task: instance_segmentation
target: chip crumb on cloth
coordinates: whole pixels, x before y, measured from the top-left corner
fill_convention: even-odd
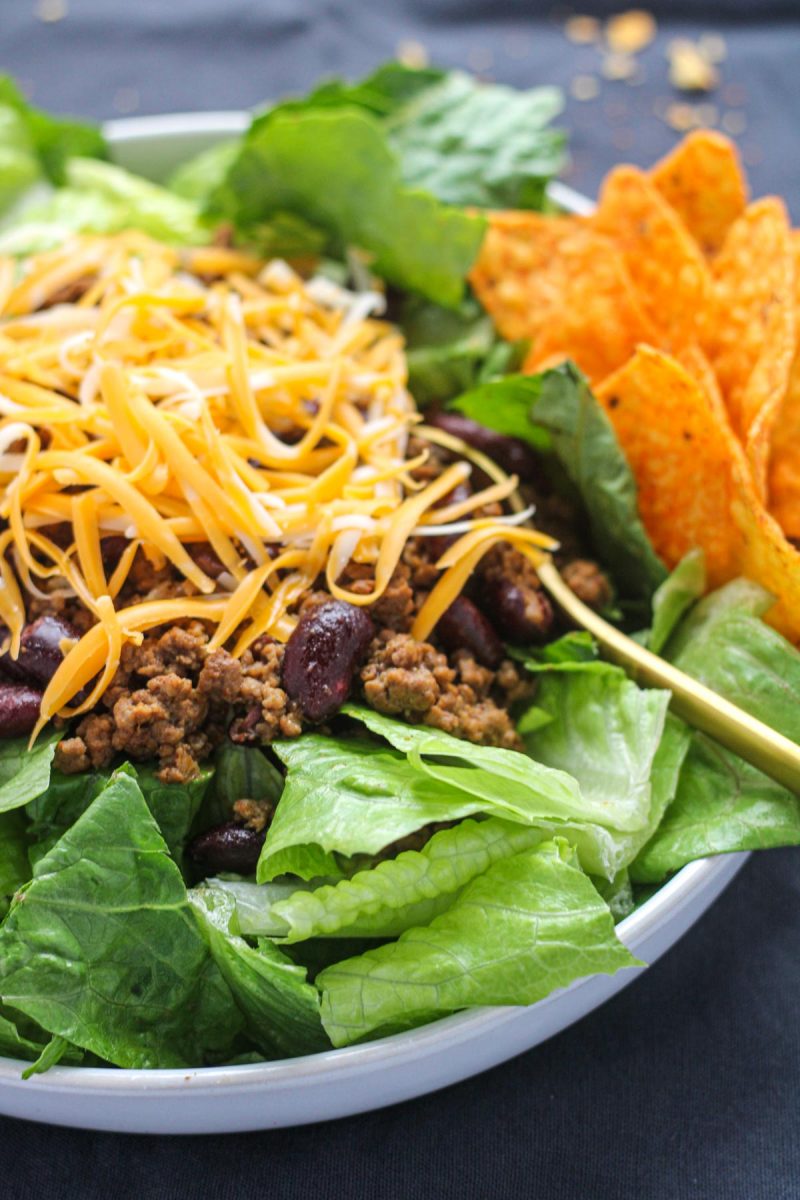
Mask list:
[[[590,216],[533,217],[526,213],[492,214],[489,233],[471,277],[473,288],[503,334],[532,343],[523,369],[533,372],[569,357],[582,369],[603,403],[636,475],[642,518],[658,552],[672,568],[693,545],[704,549],[711,587],[743,573],[765,585],[777,598],[768,618],[793,640],[800,640],[800,554],[789,539],[800,538],[800,232],[791,230],[784,203],[772,196],[748,203],[748,187],[734,144],[716,132],[699,129],[647,172],[628,165],[614,169],[601,189],[597,210]]]

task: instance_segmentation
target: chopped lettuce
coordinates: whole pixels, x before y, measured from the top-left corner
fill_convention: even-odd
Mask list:
[[[565,762],[585,793],[601,805],[604,799],[616,809],[622,797],[635,802],[638,821],[635,828],[621,828],[611,820],[599,821],[596,817],[573,821],[567,826],[549,826],[577,847],[583,868],[592,874],[610,880],[629,864],[652,835],[675,794],[682,764],[689,744],[689,732],[682,722],[666,714],[667,692],[641,690],[616,669],[610,667],[605,673],[583,672],[550,674],[542,679],[537,701],[553,718],[546,726],[525,735],[526,748],[547,764],[564,768]]]
[[[51,775],[51,764],[61,734],[53,733],[39,738],[34,746],[29,749],[27,737],[0,741],[0,813],[21,807],[40,796],[48,789]]]
[[[560,90],[548,86],[522,91],[504,86],[483,84],[464,73],[455,71],[423,91],[387,118],[391,142],[400,158],[405,182],[426,189],[447,203],[488,208],[542,208],[548,181],[564,166],[565,133],[546,127],[564,108]]]
[[[535,849],[499,860],[466,886],[451,908],[424,927],[409,929],[393,942],[322,970],[316,981],[322,992],[322,1020],[334,1046],[343,1046],[373,1036],[409,1028],[473,1005],[530,1004],[583,975],[599,972],[611,973],[638,963],[616,937],[610,911],[577,864],[574,852],[562,841],[551,841]]]
[[[68,775],[53,769],[47,791],[27,805],[26,813],[30,820],[28,832],[30,862],[35,866],[38,860],[45,855],[85,811],[109,783],[113,772],[102,771]],[[194,820],[209,788],[213,773],[210,769],[203,769],[195,778],[180,784],[163,784],[156,778],[155,767],[127,764],[120,770],[136,779],[171,854],[177,863],[181,864],[183,848]]]
[[[46,1030],[123,1067],[158,1067],[192,1065],[229,1056],[242,1025],[228,987],[211,958],[191,912],[183,882],[134,777],[118,771],[77,821],[36,865],[33,879],[17,896],[0,930],[0,992],[3,1002],[28,1015]]]
[[[0,254],[30,254],[48,250],[62,243],[65,237],[78,232],[115,233],[128,228],[138,229],[171,244],[203,244],[209,240],[210,228],[201,218],[198,205],[117,166],[90,158],[72,158],[65,165],[64,186],[40,201],[35,201],[16,214],[13,222],[6,222],[0,236]]]
[[[553,86],[523,90],[481,82],[464,72],[408,67],[391,61],[355,85],[332,79],[315,89],[308,97],[281,102],[270,113],[302,113],[322,109],[360,109],[381,120],[399,160],[405,183],[429,192],[451,205],[484,207],[539,208],[543,205],[547,181],[564,166],[565,133],[548,127],[563,108],[563,94]]]
[[[211,215],[232,221],[244,234],[277,213],[292,212],[326,231],[335,250],[354,246],[369,254],[372,268],[390,282],[426,296],[440,304],[457,306],[464,292],[464,279],[478,251],[483,234],[483,220],[443,205],[431,195],[404,185],[398,162],[379,123],[367,113],[345,107],[296,112],[277,111],[257,118],[244,139],[238,154],[211,200]]]
[[[255,947],[230,931],[230,922],[235,909],[234,898],[223,890],[207,888],[189,893],[192,907],[215,962],[244,1017],[246,1033],[266,1056],[279,1058],[311,1053],[330,1047],[319,1017],[319,993],[306,980],[306,969],[290,961],[269,939],[261,938]]]
[[[638,513],[635,480],[608,419],[576,367],[568,363],[535,376],[517,375],[489,383],[458,398],[453,406],[467,416],[505,435],[520,437],[541,450],[545,433],[552,451],[582,499],[596,552],[611,571],[621,594],[647,600],[666,577],[666,571],[651,544]]]
[[[0,814],[0,920],[4,916],[16,891],[30,878],[30,869],[28,857],[26,824],[21,811],[18,809]]]
[[[510,751],[495,751],[482,747],[469,747],[469,763],[464,757],[464,743],[431,730],[407,726],[364,709],[349,705],[347,711],[391,740],[396,749],[366,738],[342,738],[313,734],[276,744],[275,751],[287,767],[286,785],[265,842],[258,867],[258,882],[265,882],[288,872],[306,879],[341,874],[334,852],[341,855],[376,854],[393,842],[433,822],[452,821],[481,812],[531,825],[538,816],[580,811],[581,797],[571,778],[534,763]],[[471,769],[479,750],[481,756],[499,755],[498,765],[519,774],[514,784],[491,768]],[[434,765],[415,756],[419,744],[438,758]],[[455,781],[446,775],[455,772]]]
[[[411,926],[424,924],[450,906],[461,888],[499,859],[533,847],[546,836],[542,831],[494,818],[481,821],[467,820],[434,834],[420,851],[408,850],[337,883],[290,891],[290,885],[216,884],[231,891],[236,902],[238,925],[251,933],[268,933],[290,943],[321,937],[393,938]],[[279,888],[288,894],[276,896],[273,890]]]
[[[419,408],[445,402],[485,381],[499,377],[519,367],[527,347],[527,342],[508,343],[499,338],[490,319],[473,297],[466,297],[457,309],[447,309],[415,296],[408,296],[393,314],[405,337],[409,388]]]
[[[690,861],[710,855],[800,844],[800,799],[734,754],[702,735],[695,733],[680,777],[677,793],[664,818],[631,867],[631,876],[638,882],[658,882]]]
[[[676,626],[685,614],[704,593],[706,584],[705,562],[702,550],[694,549],[688,553],[656,591],[652,600],[652,624],[647,640],[647,646],[654,653],[659,654],[667,643]]]
[[[676,666],[794,741],[800,743],[800,651],[758,617],[771,606],[772,597],[757,585],[738,579],[705,597],[678,627],[665,648],[666,657]]]
[[[91,125],[52,116],[31,106],[8,76],[0,76],[0,213],[4,212],[31,188],[47,179],[58,186],[64,182],[65,166],[69,159],[76,156],[107,157],[107,147],[100,131]]]
[[[540,687],[536,704],[555,719],[530,735],[538,761],[512,750],[469,744],[446,733],[425,727],[406,725],[350,703],[345,710],[406,754],[412,766],[446,786],[476,796],[483,811],[528,825],[551,818],[564,821],[595,822],[617,830],[638,830],[644,825],[649,804],[649,772],[662,732],[669,696],[660,690],[641,691],[617,669],[609,668],[604,673],[590,678],[600,684],[593,692],[580,686],[587,676],[572,675],[567,695]],[[575,775],[585,767],[583,788]],[[602,777],[594,775],[598,764],[602,764]],[[577,738],[583,739],[578,749],[571,742]],[[602,752],[611,748],[613,762]]]

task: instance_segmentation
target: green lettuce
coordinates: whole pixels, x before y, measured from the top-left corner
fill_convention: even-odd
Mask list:
[[[467,820],[434,834],[420,851],[408,850],[335,884],[327,884],[314,888],[292,889],[290,885],[231,883],[216,884],[231,891],[236,903],[238,923],[243,932],[269,934],[291,943],[319,937],[395,938],[407,928],[426,923],[450,906],[460,889],[497,860],[533,847],[546,836],[539,830],[494,818],[481,821]]]
[[[34,865],[44,856],[87,809],[108,784],[113,773],[109,771],[98,771],[69,775],[53,769],[47,790],[27,805],[26,813],[30,821],[28,830],[30,862]],[[122,770],[136,780],[173,858],[180,864],[184,846],[197,813],[203,803],[214,774],[211,769],[205,768],[193,779],[181,784],[163,784],[156,777],[156,768],[152,766],[136,766],[127,762]]]
[[[575,853],[561,840],[500,860],[466,886],[449,910],[425,926],[408,930],[396,941],[324,969],[316,979],[322,991],[322,1020],[334,1046],[343,1046],[369,1037],[413,1027],[470,1006],[530,1004],[583,975],[599,972],[611,973],[638,963],[617,939],[608,908],[577,864]]]
[[[16,890],[30,878],[30,869],[28,857],[26,823],[19,809],[0,814],[0,920],[4,916]]]
[[[465,277],[477,253],[485,229],[481,219],[442,205],[431,195],[408,187],[402,181],[399,164],[378,121],[366,113],[350,108],[268,113],[256,119],[245,137],[238,154],[210,203],[211,216],[231,220],[244,235],[276,213],[295,213],[327,233],[334,249],[356,246],[369,255],[373,269],[390,282],[429,297],[442,305],[457,305],[463,294]]]
[[[710,855],[800,844],[800,799],[734,754],[702,735],[695,734],[680,777],[677,793],[664,818],[631,867],[632,878],[638,882],[658,882],[690,861]]]
[[[546,127],[563,109],[563,96],[557,88],[541,87],[525,91],[499,85],[488,85],[458,71],[449,73],[394,111],[387,121],[391,142],[401,161],[405,182],[426,189],[447,203],[492,208],[542,208],[547,183],[564,165],[565,133]]]
[[[547,181],[564,166],[565,133],[547,127],[563,109],[563,95],[553,86],[523,90],[482,82],[463,72],[411,68],[392,61],[354,85],[336,79],[323,83],[306,97],[279,103],[269,113],[306,113],[313,110],[360,109],[381,121],[400,163],[404,182],[429,192],[448,204],[463,206],[529,208],[542,208]]]
[[[0,76],[0,213],[5,211],[35,185],[48,180],[57,185],[64,183],[66,161],[75,156],[107,157],[107,147],[100,131],[93,126],[66,119],[53,117],[31,106],[8,76]]]
[[[666,570],[651,545],[639,515],[635,480],[608,419],[578,370],[571,364],[565,364],[536,376],[517,375],[487,384],[458,398],[452,406],[471,418],[505,435],[520,437],[541,450],[545,434],[555,456],[583,501],[595,551],[610,570],[621,593],[646,600],[666,577]]]
[[[0,992],[3,1002],[26,1014],[47,1030],[121,1067],[191,1066],[229,1056],[242,1024],[228,987],[214,963],[192,915],[183,881],[133,776],[118,771],[79,819],[35,866],[33,879],[16,897],[0,931]]]
[[[759,618],[771,606],[772,597],[757,585],[745,580],[737,580],[712,593],[699,602],[677,629],[665,647],[665,656],[677,667],[795,742],[800,743],[800,651]]]
[[[508,343],[499,338],[490,319],[473,297],[466,297],[457,309],[448,309],[415,296],[408,296],[393,315],[405,337],[409,388],[419,408],[442,403],[479,384],[518,369],[527,348],[527,342]]]
[[[215,962],[243,1015],[247,1035],[267,1057],[277,1058],[308,1054],[330,1047],[320,1021],[318,991],[307,982],[305,969],[291,961],[267,939],[260,938],[255,948],[229,930],[236,903],[231,894],[219,889],[195,889],[190,895],[192,907]]]
[[[29,749],[27,737],[0,741],[0,813],[22,807],[46,791],[50,783],[51,765],[60,734],[55,733],[39,737],[34,746]]]
[[[264,844],[256,876],[260,884],[288,872],[306,879],[342,875],[335,855],[376,854],[395,841],[431,823],[456,820],[482,811],[532,825],[538,815],[580,810],[581,797],[571,778],[537,765],[512,751],[498,751],[506,768],[522,771],[515,789],[511,784],[503,795],[504,780],[493,771],[479,770],[480,782],[471,777],[463,742],[383,718],[350,705],[346,711],[367,723],[385,721],[399,750],[365,738],[343,738],[314,734],[274,745],[274,750],[287,767],[286,785]],[[438,780],[433,771],[447,769],[409,761],[404,748],[414,751],[420,739],[434,747],[433,754],[459,754],[452,767],[470,788],[462,788],[450,779]],[[488,748],[469,746],[469,754],[489,754]]]
[[[129,228],[138,229],[170,244],[187,245],[208,243],[211,228],[203,221],[197,204],[116,165],[89,158],[71,158],[64,167],[64,185],[42,200],[25,206],[0,232],[0,253],[21,255],[46,251],[62,243],[72,233],[87,232],[112,234]]]
[[[551,818],[563,821],[596,822],[617,830],[638,830],[644,825],[649,805],[649,771],[662,734],[669,695],[664,691],[638,689],[617,669],[609,667],[599,676],[572,675],[567,689],[540,687],[536,704],[555,719],[531,734],[530,758],[516,751],[470,744],[437,730],[401,723],[350,703],[343,710],[361,721],[372,731],[406,753],[411,764],[443,785],[471,794],[480,802],[482,811],[530,825]],[[598,687],[582,687],[587,678]],[[570,739],[581,739],[579,747],[572,747]],[[583,787],[575,776],[582,773]]]
[[[705,562],[702,550],[695,549],[690,551],[654,593],[652,603],[652,624],[647,640],[647,647],[654,653],[659,654],[664,648],[676,626],[691,607],[704,594],[706,583]]]

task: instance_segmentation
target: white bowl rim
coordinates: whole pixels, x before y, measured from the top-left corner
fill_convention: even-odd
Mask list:
[[[153,1069],[102,1067],[54,1066],[43,1077],[33,1076],[26,1085],[32,1089],[118,1094],[122,1092],[183,1093],[191,1083],[215,1090],[290,1086],[302,1080],[307,1086],[316,1077],[328,1079],[335,1073],[341,1081],[370,1067],[387,1066],[413,1052],[415,1058],[429,1049],[440,1052],[447,1043],[454,1047],[478,1035],[487,1036],[523,1011],[520,1007],[496,1007],[466,1010],[418,1028],[360,1044],[305,1056],[260,1063],[210,1067]],[[647,901],[616,926],[619,936],[632,952],[652,934],[692,902],[693,898],[733,871],[733,857],[739,865],[748,855],[700,859],[682,868]],[[245,130],[251,114],[245,111],[224,110],[213,112],[178,113],[117,119],[106,122],[102,129],[111,144],[190,134],[235,135]],[[576,213],[587,214],[594,208],[591,200],[556,180],[548,189],[553,200]],[[0,1056],[0,1083],[17,1082],[30,1062]],[[565,994],[590,985],[595,976],[588,976],[552,993],[533,1008],[551,1004]]]

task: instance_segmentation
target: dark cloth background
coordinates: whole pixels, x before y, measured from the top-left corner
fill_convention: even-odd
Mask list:
[[[628,990],[552,1041],[471,1081],[398,1107],[323,1125],[226,1137],[159,1139],[53,1129],[0,1117],[0,1199],[104,1200],[113,1196],[160,1200],[201,1197],[210,1200],[332,1200],[337,1199],[593,1200],[800,1200],[800,853],[781,850],[752,859],[720,901],[674,949]],[[393,3],[296,0],[70,0],[63,19],[47,22],[47,0],[0,0],[0,68],[13,72],[39,105],[101,118],[165,111],[242,107],[291,90],[305,90],[321,73],[361,73],[392,54],[403,38],[422,42],[437,63],[466,66],[513,84],[561,83],[597,70],[598,51],[569,44],[550,10],[530,0],[415,0]],[[664,52],[670,36],[723,32],[729,45],[721,92],[710,99],[723,111],[740,108],[748,124],[739,139],[756,192],[781,191],[799,218],[797,122],[800,118],[800,26],[797,0],[682,0],[664,7],[658,41],[641,58],[647,77],[639,87],[604,82],[598,101],[567,103],[573,158],[570,183],[591,193],[607,168],[623,157],[645,164],[668,148],[677,137],[653,112],[670,100]]]

